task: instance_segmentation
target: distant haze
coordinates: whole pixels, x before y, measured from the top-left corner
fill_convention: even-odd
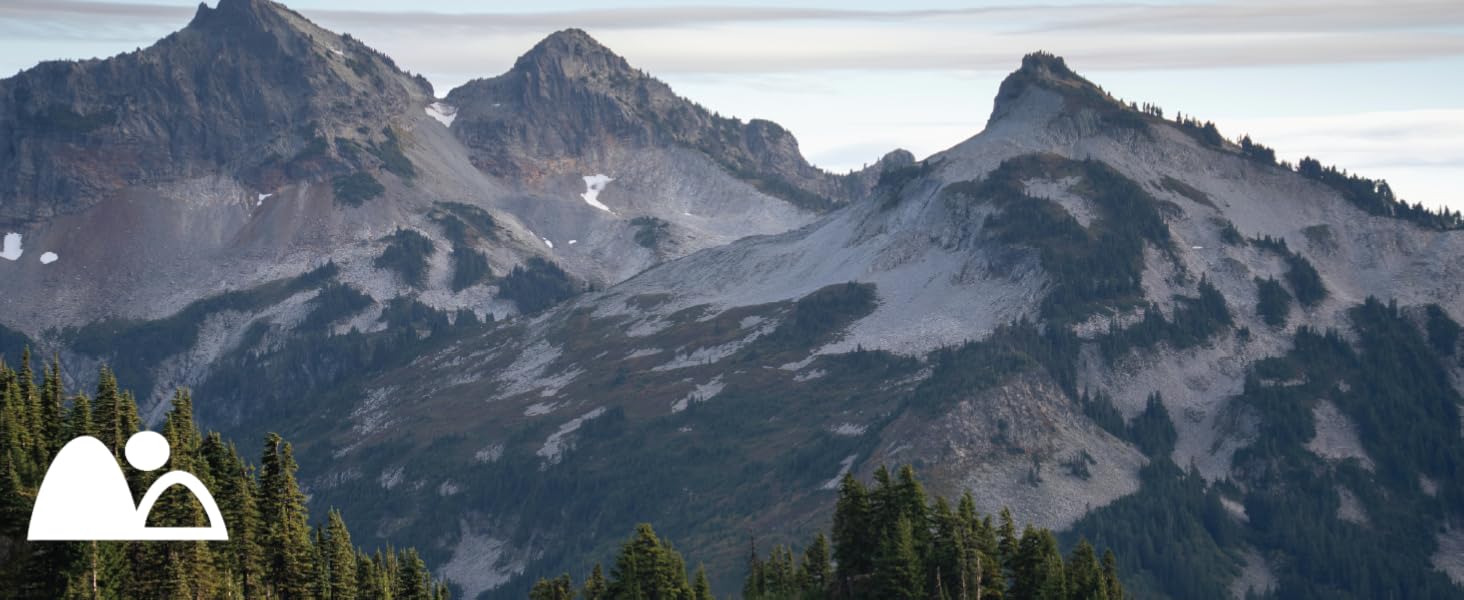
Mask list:
[[[811,1],[757,4],[725,0],[698,6],[653,0],[596,2],[559,0],[534,3],[531,10],[464,0],[299,0],[287,4],[325,27],[351,33],[433,82],[439,95],[471,78],[497,75],[544,35],[565,27],[581,27],[637,66],[670,83],[679,93],[725,115],[771,119],[791,129],[814,164],[837,172],[859,167],[900,146],[924,158],[980,131],[999,83],[1026,52],[1042,48],[1063,56],[1074,69],[1119,96],[1214,121],[1229,138],[1248,133],[1291,161],[1307,154],[1365,176],[1387,179],[1406,200],[1464,208],[1464,77],[1464,13],[1457,1],[1235,1],[1150,3],[1072,2],[1036,5],[931,0],[894,3]],[[102,57],[144,46],[185,24],[197,6],[195,1],[8,0],[0,6],[0,73],[13,73],[45,59]]]

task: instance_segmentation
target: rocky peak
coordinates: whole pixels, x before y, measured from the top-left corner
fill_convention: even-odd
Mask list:
[[[1102,113],[1127,110],[1122,104],[1100,88],[1070,69],[1063,58],[1043,51],[1037,51],[1023,57],[1021,67],[1003,80],[995,100],[990,121],[995,122],[1020,110],[1024,104],[1035,101],[1044,92],[1055,94],[1063,99],[1064,112],[1090,109]]]
[[[84,210],[129,186],[165,182],[201,172],[223,171],[259,190],[269,190],[287,181],[316,178],[349,168],[336,152],[336,138],[364,128],[374,134],[414,102],[431,94],[424,80],[406,75],[389,59],[356,40],[321,29],[302,16],[270,0],[220,0],[214,9],[202,4],[189,25],[148,48],[100,60],[47,62],[0,82],[0,138],[9,140],[0,150],[0,221],[24,222]]]
[[[537,75],[568,80],[589,81],[624,80],[630,78],[646,78],[631,67],[627,61],[580,29],[566,29],[554,33],[542,40],[517,60],[511,72]]]
[[[470,149],[475,165],[490,174],[532,180],[544,175],[544,164],[603,155],[612,147],[687,147],[702,152],[733,175],[805,209],[824,210],[850,198],[843,181],[806,163],[792,134],[772,122],[760,120],[745,122],[715,114],[677,94],[664,83],[640,71],[580,29],[567,29],[548,36],[519,58],[508,72],[493,78],[475,80],[451,91],[445,100],[459,110],[451,130]]]

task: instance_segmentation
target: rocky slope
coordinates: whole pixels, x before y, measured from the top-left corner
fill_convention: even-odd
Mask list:
[[[817,212],[760,191],[766,165],[802,165],[786,175],[839,200],[872,186],[871,174],[835,178],[806,165],[790,135],[773,124],[744,125],[719,117],[722,129],[758,131],[733,150],[714,155],[668,138],[648,147],[621,142],[619,129],[596,126],[597,115],[574,113],[572,103],[509,101],[536,111],[517,122],[546,132],[582,131],[575,153],[549,156],[528,133],[513,146],[524,164],[558,165],[557,175],[487,168],[462,131],[489,131],[472,84],[454,95],[463,98],[457,124],[426,82],[353,38],[321,29],[301,15],[269,0],[222,0],[215,9],[203,4],[188,26],[146,49],[105,59],[45,63],[0,83],[0,229],[15,240],[15,256],[0,263],[7,285],[0,326],[70,357],[83,384],[93,361],[116,360],[111,343],[160,330],[187,330],[131,369],[158,401],[172,385],[199,385],[222,357],[239,350],[249,326],[270,327],[270,345],[292,339],[306,313],[326,303],[312,285],[286,297],[259,291],[332,263],[339,273],[331,278],[368,298],[330,324],[339,331],[388,329],[384,310],[398,297],[447,313],[502,318],[589,286],[608,286],[664,260],[750,235],[782,232],[813,220]],[[622,74],[633,70],[580,32],[563,32],[538,45],[506,79],[537,73],[561,91],[584,88],[575,58],[589,44]],[[500,285],[513,269],[545,264],[544,276],[514,295]],[[392,251],[398,229],[425,238],[412,253]],[[665,102],[691,107],[658,82],[639,75]],[[591,161],[588,147],[605,149]]]
[[[942,494],[971,489],[984,511],[1010,505],[1021,520],[1056,528],[1083,527],[1082,516],[1108,504],[1156,497],[1144,466],[1162,458],[1238,490],[1220,499],[1245,524],[1248,474],[1236,470],[1235,452],[1256,443],[1270,417],[1243,397],[1263,359],[1285,356],[1306,331],[1357,331],[1355,308],[1371,295],[1460,317],[1464,231],[1437,231],[1402,219],[1370,215],[1337,189],[1203,136],[1203,126],[1172,122],[1114,99],[1049,55],[1036,54],[1003,84],[984,132],[920,164],[886,169],[873,193],[793,232],[742,240],[669,262],[534,319],[516,321],[455,341],[406,368],[364,378],[320,421],[295,434],[325,443],[339,470],[316,484],[322,498],[407,497],[420,509],[383,520],[386,533],[434,538],[446,572],[469,592],[512,597],[538,574],[552,574],[603,553],[624,519],[651,520],[699,552],[731,586],[748,537],[794,540],[823,525],[839,473],[914,462]],[[1298,261],[1313,266],[1325,295],[1296,306],[1284,327],[1269,326],[1257,313],[1257,278],[1289,281]],[[1345,429],[1361,414],[1328,412],[1322,398],[1316,436],[1302,452],[1322,462],[1368,453]],[[1273,566],[1245,542],[1233,541],[1213,568],[1233,572],[1230,590],[1274,584]],[[1142,438],[1123,427],[1157,392],[1177,434],[1171,445],[1146,458]],[[1101,396],[1117,411],[1117,430],[1079,399]],[[1141,589],[1160,596],[1173,590],[1151,582]],[[1285,284],[1300,299],[1303,284]]]
[[[793,136],[777,124],[761,120],[746,122],[719,115],[675,94],[668,85],[642,72],[579,29],[554,32],[518,59],[508,72],[492,78],[475,80],[451,91],[437,107],[455,135],[468,148],[473,164],[486,173],[514,183],[516,194],[508,199],[513,211],[557,248],[565,250],[565,262],[588,271],[597,282],[618,282],[658,262],[751,235],[778,233],[814,220],[817,215],[867,194],[883,165],[905,165],[914,159],[906,152],[895,152],[864,172],[839,176],[812,167],[803,157]]]
[[[970,489],[986,513],[1010,505],[1020,520],[1143,549],[1124,573],[1143,597],[1222,597],[1231,591],[1449,597],[1464,481],[1458,319],[1464,316],[1464,234],[1378,199],[1377,187],[1306,164],[1291,168],[1204,125],[1118,101],[1050,55],[1033,53],[999,88],[987,128],[971,139],[917,164],[899,152],[864,173],[835,177],[808,166],[782,128],[709,115],[574,29],[550,36],[501,77],[468,83],[442,100],[381,57],[264,0],[225,0],[158,47],[104,61],[46,65],[2,82],[10,175],[1,209],[19,237],[3,249],[0,343],[28,334],[81,373],[105,359],[143,390],[194,385],[199,417],[241,439],[274,429],[297,441],[313,502],[340,507],[366,540],[416,545],[469,596],[521,597],[532,580],[603,559],[633,521],[651,521],[733,589],[751,536],[763,544],[800,540],[825,526],[838,476],[911,462],[942,496]],[[201,102],[104,99],[94,79],[110,72],[165,91],[161,72],[190,77],[185,89],[256,89],[271,100]],[[237,58],[213,68],[152,67],[189,39]],[[142,169],[97,158],[142,139],[161,142]],[[1102,531],[1086,518],[1102,510],[1122,531]],[[216,137],[265,155],[214,150]],[[65,171],[26,167],[54,153]],[[136,108],[89,120],[106,103]],[[1341,580],[1352,572],[1396,586]]]

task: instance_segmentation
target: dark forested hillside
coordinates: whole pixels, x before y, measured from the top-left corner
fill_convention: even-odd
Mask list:
[[[120,388],[112,372],[103,366],[95,396],[64,391],[58,362],[45,365],[38,382],[27,351],[17,372],[0,360],[0,533],[0,599],[101,598],[233,598],[446,600],[448,586],[434,579],[414,549],[366,551],[355,546],[340,514],[332,509],[313,529],[304,494],[296,480],[297,467],[291,444],[272,434],[265,436],[259,466],[246,462],[234,445],[216,433],[202,434],[194,424],[190,392],[178,390],[161,429],[172,453],[166,468],[195,474],[213,494],[228,530],[228,541],[90,542],[26,541],[33,501],[52,459],[68,441],[85,435],[97,438],[118,460],[136,501],[161,473],[138,471],[121,459],[128,439],[140,429],[137,406],[131,393]],[[201,505],[181,487],[166,490],[146,518],[148,527],[194,527],[210,525]]]

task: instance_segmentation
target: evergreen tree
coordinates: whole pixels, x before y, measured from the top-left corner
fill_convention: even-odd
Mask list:
[[[356,552],[345,524],[339,512],[333,509],[328,512],[324,550],[324,557],[329,567],[329,600],[355,600],[357,588],[357,571]]]
[[[529,600],[573,600],[574,596],[573,584],[568,573],[554,579],[540,579],[532,588],[529,595]]]
[[[692,600],[715,600],[711,590],[711,586],[704,566],[699,564],[692,582]]]
[[[1110,550],[1105,550],[1102,561],[1102,574],[1105,587],[1105,596],[1110,600],[1124,600],[1125,596],[1122,585],[1119,580],[1116,555]]]
[[[895,600],[912,600],[923,598],[923,589],[920,559],[916,551],[912,525],[909,519],[902,515],[896,521],[894,527],[883,536],[876,559],[871,586],[876,598]]]
[[[805,549],[800,567],[800,587],[802,591],[802,597],[808,600],[821,599],[827,597],[832,587],[833,579],[833,568],[831,564],[827,538],[820,532],[815,537],[813,542]]]
[[[79,394],[72,399],[71,406],[66,415],[65,422],[65,436],[67,442],[78,437],[97,434],[92,419],[91,402],[85,394]]]
[[[399,569],[394,589],[393,600],[432,600],[432,581],[424,563],[415,549],[408,548],[400,552],[398,561]]]
[[[1068,594],[1072,600],[1108,600],[1107,591],[1107,582],[1100,566],[1096,552],[1088,540],[1082,539],[1074,549],[1068,561],[1066,569]]]
[[[311,563],[312,551],[303,495],[300,491],[294,475],[297,469],[290,444],[283,441],[277,434],[271,433],[266,437],[260,481],[261,494],[260,511],[263,528],[261,539],[264,548],[265,584],[284,600],[295,600],[309,597],[311,586]]]
[[[109,368],[103,367],[100,374],[95,400],[92,402],[93,410],[92,421],[96,436],[118,459],[122,458],[125,444],[132,434],[137,432],[139,426],[135,404],[119,390],[115,376]]]
[[[608,588],[609,597],[616,599],[674,600],[690,595],[691,591],[688,583],[683,560],[679,554],[659,540],[649,524],[642,523],[636,527],[635,534],[622,548],[612,572]]]
[[[847,473],[841,482],[833,523],[834,556],[836,563],[835,574],[841,586],[847,590],[855,578],[873,571],[873,562],[875,533],[869,496],[862,483]]]
[[[602,566],[598,563],[594,565],[590,576],[586,579],[585,584],[581,593],[584,600],[604,600],[609,598],[608,591],[608,583],[603,572]]]

